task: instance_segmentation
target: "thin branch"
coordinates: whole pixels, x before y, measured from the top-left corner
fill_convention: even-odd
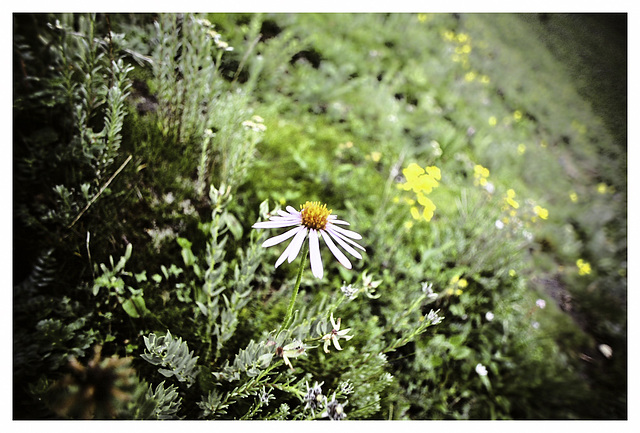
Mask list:
[[[132,155],[129,155],[128,157],[118,169],[100,189],[98,192],[85,207],[75,218],[67,228],[71,228],[93,204],[115,178],[125,167],[130,161],[132,159]]]

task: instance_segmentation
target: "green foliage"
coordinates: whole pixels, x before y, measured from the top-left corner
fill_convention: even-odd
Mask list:
[[[176,419],[179,410],[181,405],[181,399],[178,393],[178,388],[172,385],[165,389],[164,381],[158,384],[154,392],[152,384],[137,404],[135,408],[134,419],[146,420],[151,419],[155,420]]]
[[[134,289],[133,287],[126,285],[124,278],[133,276],[131,273],[124,270],[126,263],[130,259],[132,251],[132,244],[128,244],[124,254],[115,265],[111,256],[109,257],[111,269],[107,268],[105,264],[100,264],[99,269],[103,272],[94,279],[92,291],[94,296],[99,295],[100,289],[104,288],[109,291],[109,297],[114,296],[128,315],[134,318],[138,318],[149,313],[144,300],[142,289]],[[145,273],[134,276],[137,282],[146,279]],[[96,265],[96,272],[98,272],[98,266]],[[130,297],[125,296],[130,294]]]
[[[157,371],[165,377],[170,377],[174,376],[181,382],[185,382],[188,387],[192,386],[199,372],[197,364],[198,357],[193,357],[193,351],[190,352],[187,343],[183,342],[181,338],[174,339],[168,330],[166,335],[162,337],[158,337],[153,333],[144,337],[144,341],[146,348],[145,352],[140,356],[145,360],[153,365],[162,365]]]
[[[552,24],[580,19],[570,16],[435,14],[18,14],[14,16],[14,255],[14,403],[17,418],[220,419],[615,419],[626,418],[626,158],[622,136],[607,129],[619,120],[601,120],[578,93],[589,87],[552,54],[570,56],[567,64],[580,65],[580,56],[558,48]],[[366,252],[347,269],[321,244],[323,279],[313,278],[302,256],[274,268],[287,243],[263,248],[265,240],[286,230],[256,230],[251,226],[307,201],[321,201],[361,236]],[[440,169],[437,188],[408,179],[414,166]],[[105,401],[78,397],[98,386],[108,391]],[[430,203],[435,206],[432,219],[415,215]],[[87,357],[91,345],[114,355]],[[551,52],[536,35],[547,35]]]

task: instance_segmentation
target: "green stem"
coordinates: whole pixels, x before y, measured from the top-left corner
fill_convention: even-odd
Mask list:
[[[302,256],[295,286],[292,295],[284,321],[282,326],[278,334],[284,330],[288,329],[292,321],[293,317],[292,318],[296,298],[298,293],[302,275],[304,268],[306,264],[306,260],[308,252],[308,247],[305,247],[305,250]]]

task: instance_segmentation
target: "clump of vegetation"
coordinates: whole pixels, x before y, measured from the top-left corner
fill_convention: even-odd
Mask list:
[[[619,111],[585,105],[590,82],[578,82],[558,58],[553,25],[581,25],[575,16],[396,14],[14,14],[14,178],[13,391],[15,419],[233,419],[237,420],[486,419],[625,419],[627,415],[626,314],[626,137],[611,131]],[[616,50],[602,53],[620,63]],[[581,65],[578,53],[567,64]]]

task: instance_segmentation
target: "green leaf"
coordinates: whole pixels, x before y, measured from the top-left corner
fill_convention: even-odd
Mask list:
[[[225,223],[231,232],[235,240],[239,240],[242,236],[243,230],[242,226],[234,215],[230,213],[226,212],[222,215]]]
[[[135,296],[127,300],[122,304],[123,308],[128,315],[134,318],[138,318],[150,312],[146,307],[145,302],[142,296]]]

